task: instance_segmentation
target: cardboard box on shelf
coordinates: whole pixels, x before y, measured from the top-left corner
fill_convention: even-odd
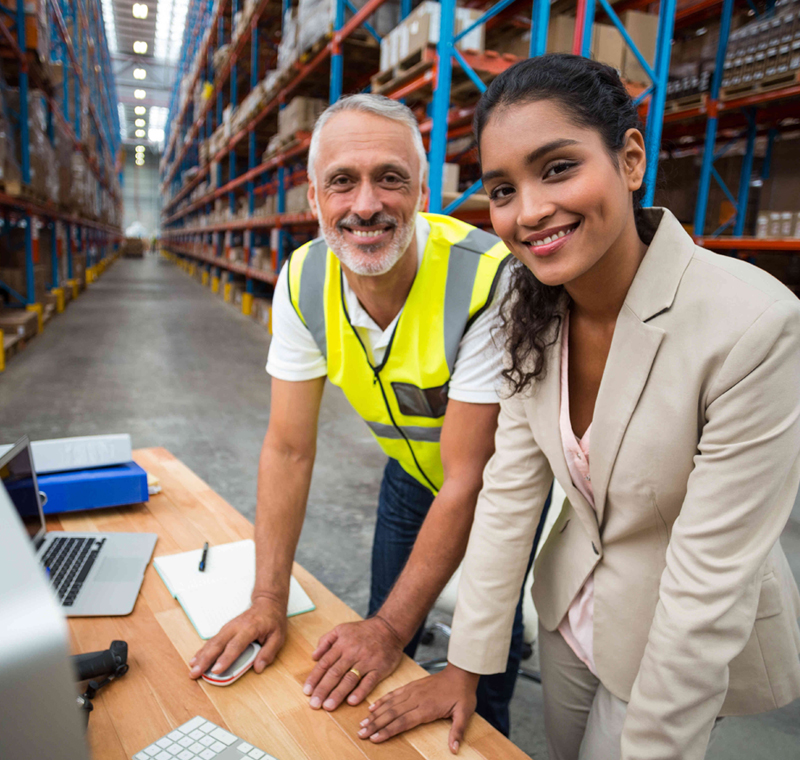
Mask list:
[[[769,237],[769,212],[759,212],[757,217],[755,238],[764,239]]]
[[[311,210],[307,197],[308,189],[308,183],[304,183],[293,187],[286,191],[286,213],[300,213]]]
[[[24,266],[6,267],[0,268],[0,280],[21,295],[27,297],[27,285],[26,270]],[[48,285],[51,284],[48,268],[42,264],[34,264],[34,297],[37,302],[41,302],[48,289]]]
[[[440,3],[429,0],[424,1],[416,8],[387,35],[381,40],[380,63],[381,72],[392,68],[430,44],[435,44],[439,41],[440,31],[441,8]],[[485,26],[481,25],[462,38],[457,45],[458,49],[483,51],[485,47]],[[466,8],[456,8],[455,21],[455,34],[464,30],[480,17],[482,11]]]
[[[33,337],[37,334],[38,328],[38,316],[36,312],[19,309],[4,309],[0,311],[0,328],[5,335],[16,335],[24,339],[28,339]]]
[[[794,230],[794,224],[795,212],[789,211],[781,212],[779,237],[788,239],[791,238]]]
[[[768,238],[779,238],[781,229],[781,212],[775,211],[770,211],[769,215]]]
[[[793,229],[791,237],[794,239],[800,239],[800,210],[794,213]]]
[[[250,266],[255,269],[266,271],[272,271],[271,258],[271,252],[269,248],[265,246],[257,246],[252,249],[251,255]]]
[[[620,72],[624,71],[627,47],[619,31],[615,26],[608,24],[595,24],[593,28],[592,58],[613,67]]]
[[[271,331],[271,325],[272,303],[270,299],[259,297],[255,297],[253,301],[251,309],[251,316],[257,321]]]
[[[659,16],[655,14],[644,13],[637,11],[626,11],[621,18],[626,30],[642,55],[649,64],[653,67],[655,56]],[[625,44],[622,71],[623,77],[632,82],[650,84],[650,79],[632,51]]]
[[[297,9],[289,7],[284,13],[281,34],[281,39],[278,49],[278,70],[282,71],[292,65],[296,59],[298,54],[298,32]]]
[[[311,132],[318,117],[327,106],[327,102],[321,99],[302,96],[296,96],[284,108],[279,111],[278,120],[278,134],[284,137],[290,137],[299,131]]]
[[[442,188],[442,192],[448,192],[457,193],[459,188],[460,170],[460,165],[451,163],[445,163],[443,167]]]
[[[551,53],[571,53],[575,27],[575,17],[560,15],[551,18],[549,23],[546,52]]]

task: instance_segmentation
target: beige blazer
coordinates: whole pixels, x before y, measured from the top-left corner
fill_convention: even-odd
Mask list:
[[[669,211],[651,209],[657,230],[620,311],[594,412],[590,458],[596,513],[571,483],[559,430],[560,334],[548,352],[548,372],[529,393],[502,401],[495,453],[486,468],[461,580],[448,659],[470,672],[491,673],[505,670],[515,606],[542,506],[554,475],[569,497],[536,563],[533,596],[543,626],[554,631],[589,575],[594,572],[594,657],[600,680],[615,695],[629,703],[622,739],[622,758],[702,758],[716,716],[759,712],[782,706],[800,696],[800,597],[778,539],[791,511],[800,480],[800,302],[786,287],[757,267],[698,248]]]

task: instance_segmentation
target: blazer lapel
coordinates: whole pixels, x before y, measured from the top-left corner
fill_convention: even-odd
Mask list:
[[[596,401],[592,424],[590,460],[591,472],[598,523],[602,525],[610,478],[624,434],[644,388],[665,332],[647,321],[671,307],[681,279],[694,253],[694,242],[669,211],[654,208],[647,210],[652,226],[657,229],[631,286],[617,320],[611,347]]]
[[[611,347],[596,402],[591,433],[590,468],[598,523],[602,526],[607,491],[611,473],[625,431],[647,381],[651,367],[664,335],[664,330],[643,323],[629,308],[623,306],[617,320]]]

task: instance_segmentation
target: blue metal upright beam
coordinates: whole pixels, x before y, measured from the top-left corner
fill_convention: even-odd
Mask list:
[[[345,0],[336,0],[336,4],[334,22],[334,36],[333,47],[331,55],[331,62],[329,92],[329,101],[332,105],[341,97],[343,89],[343,55],[341,43],[338,39],[337,34],[342,28],[344,24],[345,6]]]
[[[59,223],[54,220],[50,220],[49,224],[51,249],[51,287],[56,288],[60,286],[58,250],[59,235],[58,234]]]
[[[693,226],[695,235],[704,236],[707,210],[717,133],[717,106],[723,70],[731,24],[734,0],[724,0],[720,25],[719,41],[717,49],[715,69],[712,78],[708,104],[709,108],[704,146],[703,157]]]
[[[549,26],[550,6],[549,0],[533,0],[532,11],[531,34],[529,53],[530,57],[542,55],[546,53],[548,30]]]
[[[739,237],[743,235],[746,220],[750,186],[753,167],[757,127],[754,108],[745,112],[748,122],[746,147],[741,169],[739,187],[736,206],[736,218],[733,235]]]
[[[591,47],[596,6],[595,0],[584,0],[585,11],[584,12],[584,25],[582,30],[580,55],[584,57],[590,57],[591,53]]]
[[[645,143],[647,162],[644,179],[645,187],[644,206],[652,206],[656,185],[657,173],[662,134],[669,73],[672,41],[676,11],[676,0],[661,0],[657,36],[654,74],[645,131]],[[638,54],[635,44],[632,49]]]
[[[66,247],[67,279],[73,279],[73,267],[72,248],[73,228],[71,222],[66,222]]]
[[[452,73],[452,56],[454,32],[455,0],[441,0],[440,38],[437,47],[437,74],[432,109],[432,126],[429,156],[429,211],[433,213],[441,213],[443,205],[443,169],[446,157],[448,122]]]

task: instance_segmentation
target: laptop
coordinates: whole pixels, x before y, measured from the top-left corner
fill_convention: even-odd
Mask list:
[[[39,491],[29,440],[24,437],[0,459],[0,477],[32,542],[36,558],[47,577],[64,614],[68,616],[100,616],[127,615],[132,611],[142,583],[145,569],[152,555],[157,538],[156,534],[139,533],[47,532],[42,508],[47,495]]]

